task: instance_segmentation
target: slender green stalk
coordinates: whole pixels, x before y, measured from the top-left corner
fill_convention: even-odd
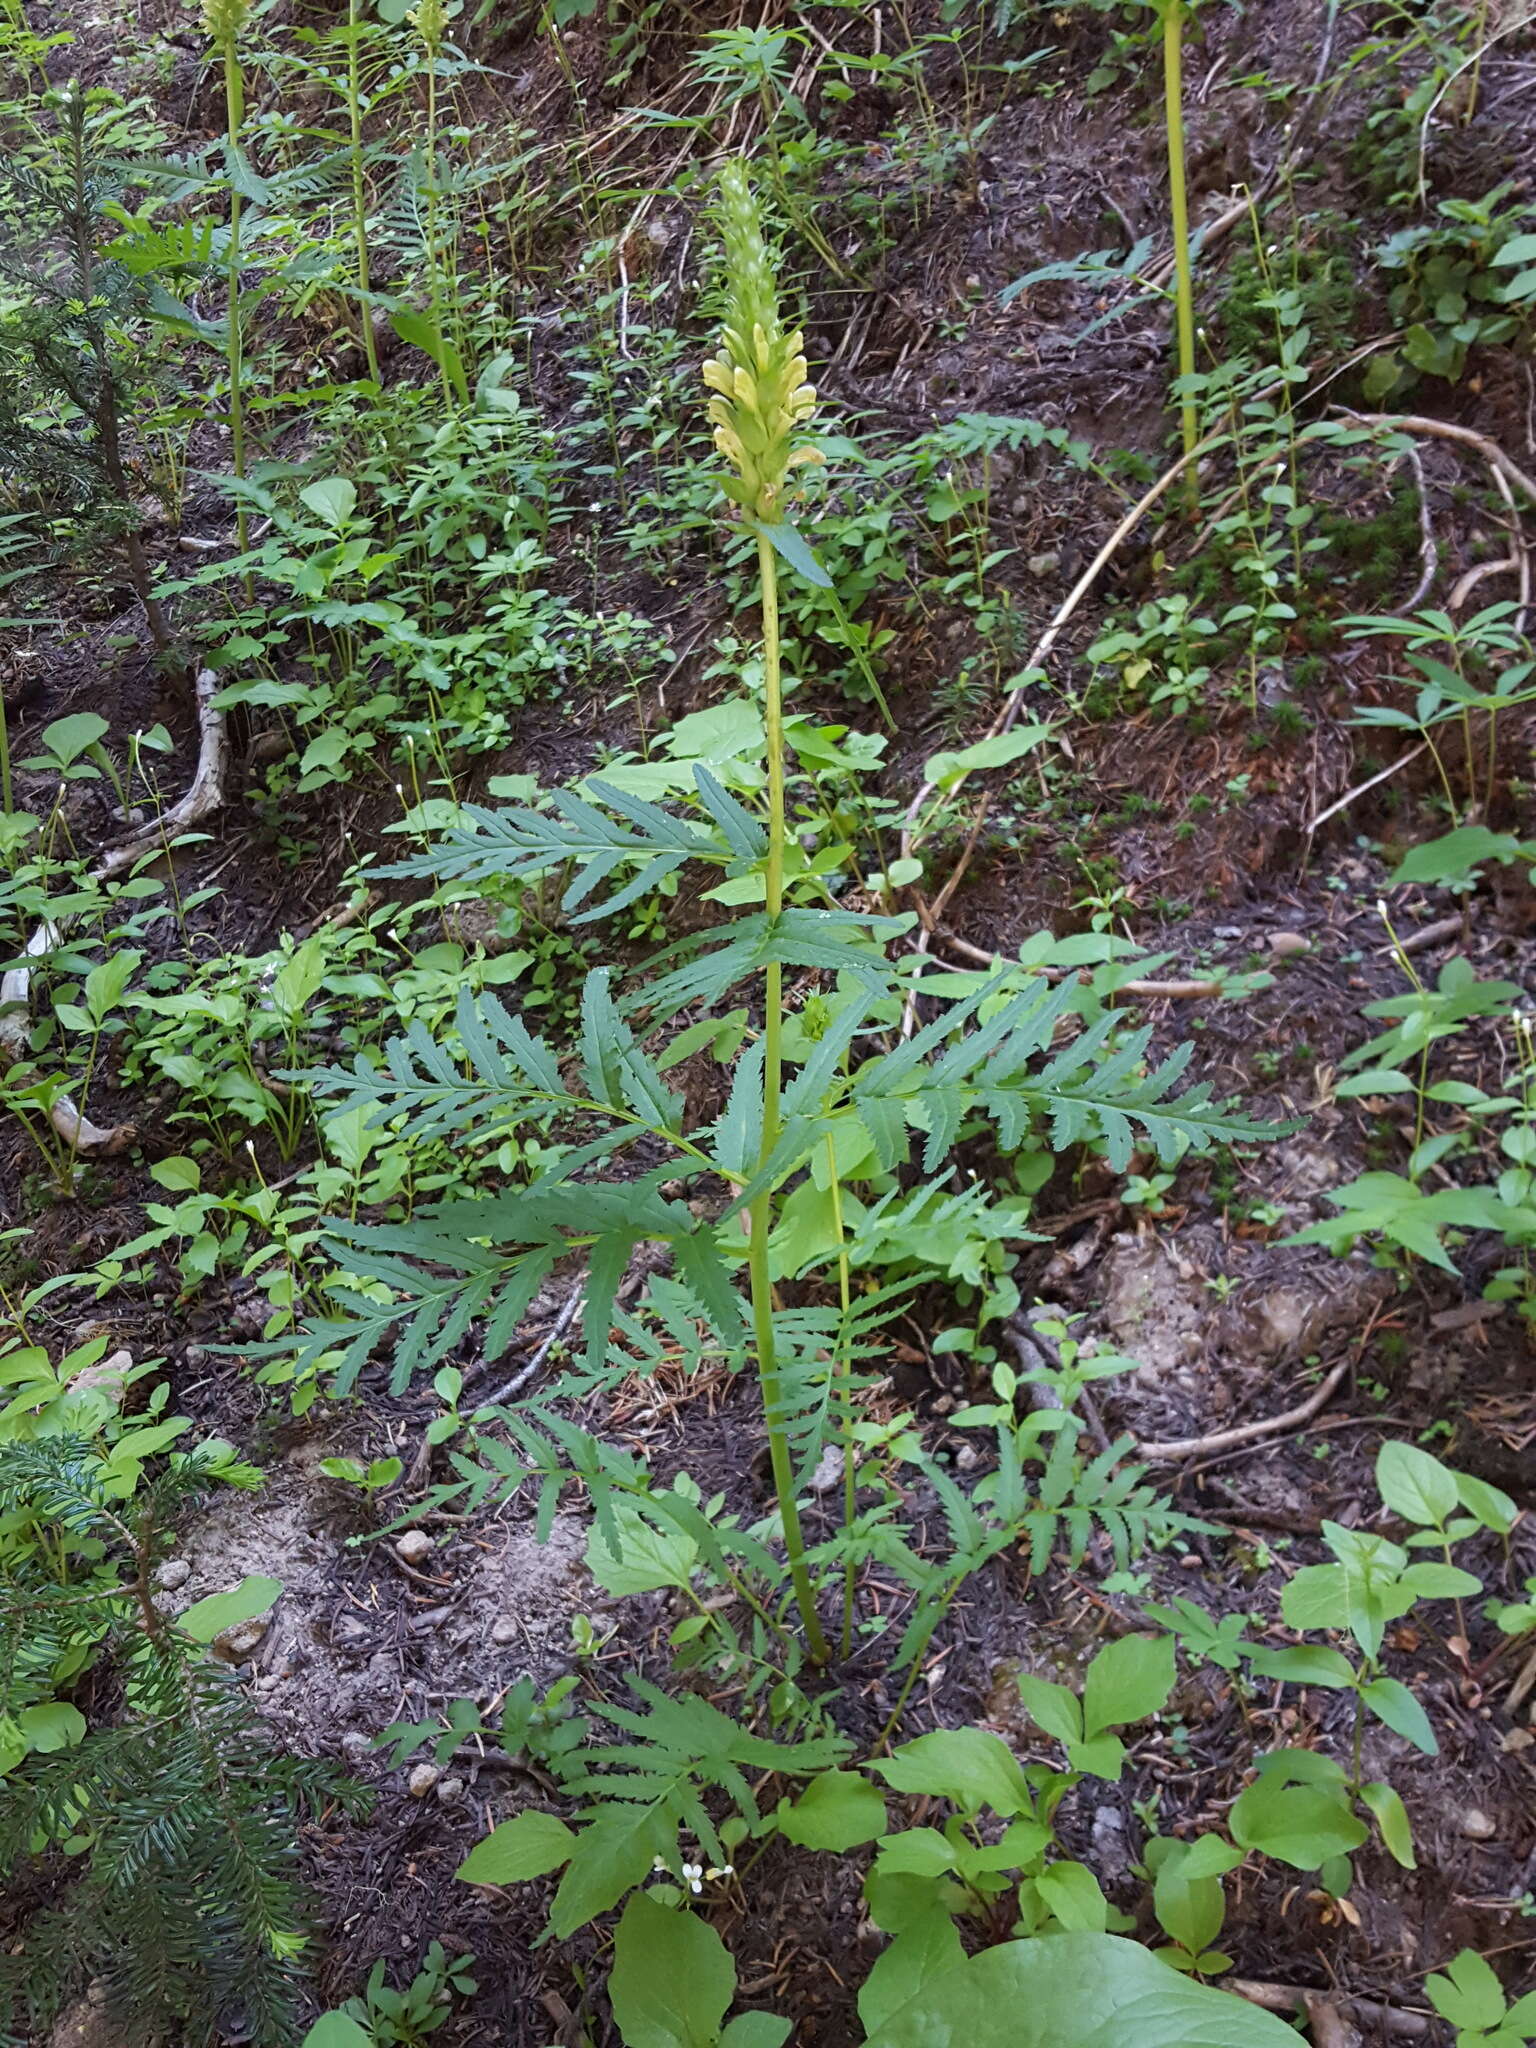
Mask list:
[[[830,1652],[817,1612],[807,1567],[788,1438],[784,1423],[784,1399],[777,1357],[772,1284],[769,1265],[769,1238],[773,1224],[772,1190],[766,1186],[750,1206],[749,1273],[754,1331],[772,1471],[793,1590],[812,1657],[824,1663]],[[770,542],[759,535],[758,551],[762,590],[763,655],[769,823],[765,910],[771,920],[782,912],[786,835],[783,720],[776,560]],[[759,1167],[767,1164],[781,1132],[783,1006],[781,964],[775,960],[764,967],[763,1114]]]
[[[851,1275],[843,1213],[841,1183],[834,1138],[829,1131],[825,1139],[837,1256],[840,1320],[838,1352],[833,1364],[842,1442],[843,1466],[843,1527],[846,1538],[856,1516],[856,1490],[854,1419],[852,1395],[852,1367],[848,1329],[851,1310]],[[845,1660],[851,1652],[855,1591],[855,1566],[851,1552],[845,1557],[840,1653]]]
[[[229,237],[226,264],[226,357],[233,474],[242,483],[246,474],[245,419],[243,381],[243,322],[241,304],[241,194],[231,175]],[[232,164],[244,123],[244,81],[237,50],[237,35],[245,17],[244,0],[209,0],[205,10],[207,26],[222,54],[227,144]],[[242,556],[248,551],[248,508],[242,496],[236,503],[237,545]],[[245,579],[246,602],[254,601],[253,581],[248,573]]]
[[[1178,373],[1185,386],[1179,401],[1184,454],[1189,455],[1198,442],[1198,420],[1195,398],[1187,382],[1195,373],[1195,331],[1182,102],[1182,54],[1183,0],[1158,0],[1163,22],[1165,111],[1170,185],[1170,212],[1174,247]],[[1184,483],[1192,510],[1198,505],[1198,475],[1192,464]]]
[[[0,696],[0,813],[9,818],[14,809],[11,756],[7,716],[3,696]]]
[[[377,385],[382,382],[373,327],[370,260],[367,236],[367,209],[363,157],[360,63],[362,31],[359,0],[349,0],[347,46],[347,83],[353,224],[360,305],[361,336],[370,379]]]
[[[437,78],[439,54],[447,23],[442,0],[422,0],[409,16],[422,42],[426,65],[426,133],[425,142],[427,251],[429,311],[433,325],[444,339],[443,316],[445,297],[438,263],[439,237],[439,194],[437,152],[438,107],[437,102]],[[453,407],[455,394],[445,355],[440,350],[437,367],[448,406]]]
[[[785,763],[776,554],[768,532],[783,522],[787,479],[796,465],[821,460],[818,450],[794,438],[815,407],[799,331],[787,331],[779,316],[775,283],[751,186],[743,165],[735,161],[722,169],[720,222],[726,257],[728,308],[717,356],[703,365],[715,445],[736,472],[722,483],[756,535],[761,587],[769,840],[765,872],[765,907],[770,922],[782,914],[786,844]],[[754,1334],[772,1469],[792,1585],[809,1649],[819,1663],[831,1653],[815,1607],[795,1493],[782,1378],[777,1357],[769,1247],[775,1204],[767,1185],[749,1207],[749,1277]],[[760,1171],[775,1152],[782,1124],[783,1006],[782,965],[772,961],[764,967],[763,1116],[758,1162]]]

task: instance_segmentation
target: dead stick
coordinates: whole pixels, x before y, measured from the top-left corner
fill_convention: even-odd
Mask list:
[[[1161,1462],[1177,1462],[1225,1450],[1301,1427],[1316,1415],[1336,1390],[1351,1366],[1351,1356],[1341,1358],[1322,1382],[1304,1402],[1280,1415],[1193,1439],[1138,1444],[1132,1455],[1138,1458]]]

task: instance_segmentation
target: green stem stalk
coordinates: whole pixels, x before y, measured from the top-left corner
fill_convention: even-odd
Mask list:
[[[1183,381],[1195,374],[1195,329],[1182,104],[1182,54],[1183,0],[1161,0],[1164,35],[1165,116],[1169,167],[1170,211],[1174,247],[1178,375]],[[1187,457],[1199,441],[1197,410],[1193,393],[1187,387],[1179,400],[1183,448]],[[1192,463],[1184,485],[1192,510],[1198,506],[1198,475]]]
[[[347,56],[347,81],[353,221],[360,302],[361,337],[370,378],[376,384],[382,383],[373,329],[370,262],[367,238],[367,215],[363,157],[360,64],[361,25],[359,0],[349,0]]]
[[[771,1465],[793,1590],[812,1657],[818,1662],[826,1662],[830,1650],[817,1613],[804,1552],[776,1351],[769,1243],[773,1220],[772,1190],[765,1187],[749,1208],[749,1274],[754,1330]],[[771,542],[759,534],[758,553],[762,593],[763,652],[769,815],[769,844],[766,877],[766,912],[771,920],[782,912],[786,840],[784,754],[777,575]],[[781,1127],[783,996],[781,963],[773,960],[764,968],[763,1119],[758,1166],[765,1165],[777,1143]]]
[[[241,287],[241,195],[231,181],[229,237],[227,260],[226,358],[230,391],[229,404],[233,473],[238,482],[245,480],[246,462],[243,375],[243,326],[240,303]],[[237,148],[244,115],[243,78],[232,34],[222,42],[227,140],[232,159]],[[248,552],[248,508],[242,496],[236,504],[237,544],[241,556]],[[248,572],[244,580],[246,603],[254,602],[253,580]]]
[[[840,1177],[834,1139],[829,1131],[825,1140],[837,1251],[840,1321],[838,1352],[834,1365],[843,1459],[843,1527],[846,1538],[856,1516],[855,1440],[848,1330],[851,1308],[851,1275],[843,1215]],[[841,1630],[841,1655],[845,1659],[850,1656],[855,1594],[855,1566],[851,1551],[844,1561],[843,1608]]]

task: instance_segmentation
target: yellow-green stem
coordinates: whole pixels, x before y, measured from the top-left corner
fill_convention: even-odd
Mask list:
[[[243,327],[241,309],[241,196],[232,181],[230,191],[230,213],[227,270],[226,357],[230,393],[229,406],[233,474],[242,483],[246,474],[243,387]],[[238,146],[244,111],[243,79],[233,37],[224,40],[223,55],[227,137],[231,160]],[[236,502],[237,546],[242,557],[248,550],[248,509],[242,495]],[[247,603],[254,601],[253,580],[248,573],[243,581]]]
[[[354,235],[358,276],[361,335],[369,376],[376,385],[382,382],[373,327],[370,262],[367,238],[367,219],[363,156],[360,63],[361,22],[359,0],[349,0],[347,80]]]
[[[777,1359],[768,1243],[773,1221],[772,1191],[766,1187],[749,1207],[749,1275],[754,1331],[771,1466],[793,1590],[813,1659],[826,1662],[829,1648],[818,1616],[805,1559],[789,1443],[783,1421],[783,1393]],[[786,835],[782,705],[776,564],[770,542],[758,535],[762,599],[765,728],[768,774],[769,830],[765,909],[771,920],[782,911]],[[782,1075],[782,967],[776,960],[764,968],[763,1113],[759,1168],[766,1164],[780,1136]]]
[[[851,1310],[851,1275],[843,1215],[840,1178],[834,1138],[829,1131],[825,1143],[836,1242],[840,1313],[838,1352],[834,1364],[843,1458],[843,1505],[845,1538],[851,1529],[856,1512],[855,1444],[848,1326]],[[855,1568],[851,1551],[844,1561],[843,1604],[840,1647],[843,1658],[850,1656],[855,1592]]]
[[[1164,34],[1165,108],[1170,190],[1170,211],[1174,248],[1178,374],[1182,381],[1192,378],[1195,371],[1195,333],[1182,104],[1182,50],[1183,0],[1161,0]],[[1184,454],[1189,455],[1198,442],[1198,419],[1195,398],[1187,383],[1179,401]],[[1198,505],[1198,475],[1192,463],[1184,484],[1192,509]]]

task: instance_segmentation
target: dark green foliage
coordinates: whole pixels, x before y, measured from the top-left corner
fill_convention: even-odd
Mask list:
[[[304,1946],[304,1910],[294,1879],[296,1804],[327,1787],[321,1769],[274,1753],[241,1685],[158,1617],[146,1593],[157,1518],[200,1481],[194,1458],[125,1502],[111,1461],[87,1440],[65,1436],[0,1447],[0,1523],[9,1547],[18,1531],[56,1529],[100,1560],[94,1579],[63,1584],[28,1541],[0,1550],[0,1731],[36,1700],[61,1662],[74,1669],[83,1628],[97,1639],[85,1719],[68,1712],[80,1739],[26,1757],[7,1775],[0,1807],[0,1872],[39,1901],[0,1960],[0,2039],[38,2039],[65,2004],[92,1983],[103,1986],[124,2048],[170,2041],[193,2048],[219,2041],[238,2018],[249,2041],[277,2048],[296,2039],[296,1961]]]

